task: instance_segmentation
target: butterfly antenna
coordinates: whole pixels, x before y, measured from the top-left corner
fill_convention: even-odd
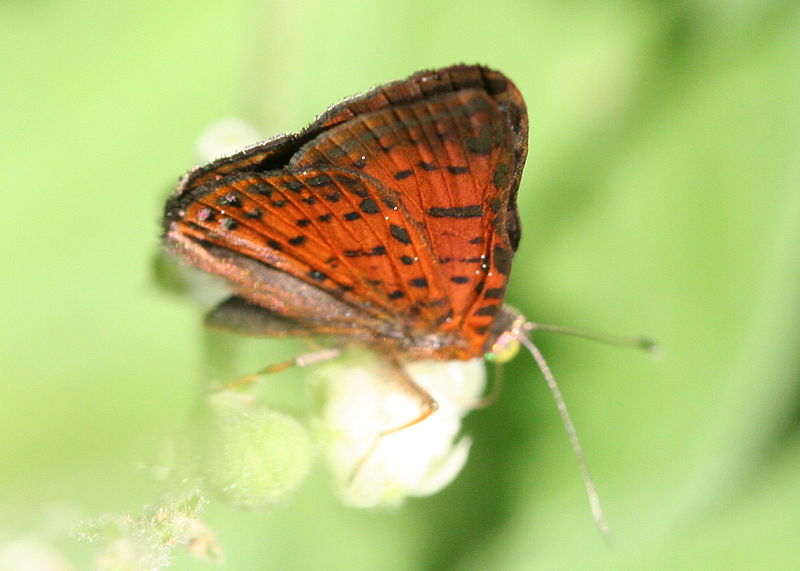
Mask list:
[[[658,355],[661,349],[657,342],[649,338],[641,336],[621,336],[597,332],[584,329],[556,325],[528,322],[523,325],[523,329],[526,331],[538,330],[559,333],[595,341],[609,345],[636,348],[644,351],[652,355]]]
[[[561,392],[547,363],[537,346],[525,334],[520,334],[518,338],[520,343],[528,349],[534,358],[545,379],[557,406],[561,419],[569,438],[573,452],[577,460],[594,520],[600,532],[606,536],[610,536],[610,528],[603,514],[599,496],[589,470],[581,444]]]

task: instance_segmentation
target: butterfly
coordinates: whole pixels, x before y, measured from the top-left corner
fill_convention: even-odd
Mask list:
[[[183,261],[228,279],[235,294],[209,314],[208,323],[255,336],[324,335],[374,347],[377,351],[413,359],[465,360],[484,355],[518,315],[502,306],[513,257],[521,236],[515,198],[527,152],[527,118],[524,101],[514,84],[500,73],[481,66],[461,66],[417,73],[403,81],[386,84],[335,105],[299,134],[283,135],[189,172],[168,202],[164,219],[166,248]]]
[[[519,341],[530,349],[549,381],[552,375],[526,332],[532,328],[517,311],[503,304],[513,259],[521,238],[516,198],[528,147],[528,123],[525,103],[515,84],[500,72],[478,65],[457,65],[418,73],[403,80],[384,84],[334,105],[299,133],[278,136],[188,172],[166,204],[164,219],[164,240],[167,250],[183,262],[226,279],[233,293],[207,315],[207,324],[252,336],[325,336],[338,345],[357,344],[373,349],[402,373],[403,363],[420,360],[461,361],[498,354]],[[427,410],[397,430],[421,421],[437,407],[432,398],[422,395]],[[597,498],[587,472],[585,482],[594,506]],[[562,415],[571,438],[574,432],[564,407]],[[577,438],[572,445],[585,469]],[[555,387],[554,392],[561,411],[563,402]]]

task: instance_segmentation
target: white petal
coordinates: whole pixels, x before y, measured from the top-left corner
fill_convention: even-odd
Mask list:
[[[485,387],[485,369],[481,359],[464,362],[415,362],[406,367],[407,374],[436,400],[439,409],[423,421],[383,437],[369,454],[380,432],[406,424],[419,416],[422,410],[419,396],[403,388],[385,361],[366,351],[352,351],[344,358],[318,367],[311,376],[313,388],[318,392],[319,425],[323,439],[322,448],[343,501],[351,506],[364,507],[398,505],[409,495],[428,495],[440,490],[457,476],[467,459],[470,443],[469,439],[456,441],[463,417],[480,397]]]

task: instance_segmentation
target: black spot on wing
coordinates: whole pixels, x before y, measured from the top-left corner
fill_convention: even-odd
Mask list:
[[[220,225],[224,230],[229,231],[233,231],[239,227],[239,223],[235,220],[227,217],[224,217],[219,220]]]
[[[331,178],[326,174],[321,174],[308,178],[305,182],[310,186],[319,188],[325,186],[332,184]]]
[[[338,175],[335,177],[336,181],[342,185],[347,192],[354,194],[362,198],[370,197],[369,191],[365,187],[362,181],[352,176]]]
[[[241,195],[237,192],[231,191],[222,196],[217,199],[217,203],[221,206],[225,206],[240,207],[242,204]]]
[[[365,198],[359,203],[359,207],[362,212],[369,214],[375,214],[381,212],[377,204],[374,199],[370,198]]]
[[[475,95],[467,101],[465,108],[468,115],[471,116],[475,114],[488,111],[490,107],[491,103],[484,97],[480,95]]]
[[[289,179],[282,181],[281,186],[293,192],[297,193],[301,191],[305,187],[302,183],[296,180]]]
[[[274,188],[270,184],[263,182],[249,183],[244,189],[245,192],[252,194],[258,194],[263,196],[270,197],[274,193]],[[301,188],[303,187],[302,184],[296,181],[286,181],[282,184],[285,186],[290,182],[296,184]]]
[[[510,272],[513,255],[512,252],[505,248],[496,245],[493,249],[493,263],[498,272],[507,276]]]
[[[487,289],[484,295],[485,298],[490,299],[503,299],[505,292],[505,287],[495,288]]]
[[[385,255],[387,251],[385,247],[381,245],[376,246],[369,250],[361,249],[348,249],[344,250],[344,255],[347,257],[377,256]]]
[[[508,80],[504,78],[496,77],[491,78],[484,78],[484,82],[486,87],[487,92],[493,95],[498,95],[502,94],[506,92],[508,88]]]
[[[215,219],[215,215],[214,211],[210,208],[206,207],[202,207],[197,211],[196,218],[199,222],[213,222]]]
[[[475,313],[475,315],[484,316],[492,316],[496,315],[499,310],[500,306],[498,305],[487,305],[478,309]]]
[[[492,149],[491,139],[486,135],[482,134],[476,137],[471,137],[467,139],[467,148],[472,153],[480,155],[486,155],[490,153]]]
[[[428,209],[428,214],[433,217],[442,218],[475,218],[482,217],[483,214],[482,205],[468,205],[470,206],[447,207],[432,207]]]
[[[320,271],[313,269],[309,271],[308,276],[317,281],[322,281],[326,280],[328,276],[324,273]]]
[[[511,171],[510,166],[506,163],[499,163],[496,168],[493,174],[493,184],[497,189],[503,188],[507,185],[510,177]]]
[[[410,236],[407,229],[403,227],[394,224],[390,224],[390,232],[393,237],[400,242],[406,245],[411,244]]]

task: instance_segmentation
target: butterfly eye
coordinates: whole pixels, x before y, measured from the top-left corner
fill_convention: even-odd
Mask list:
[[[509,362],[516,356],[520,348],[520,343],[516,335],[509,332],[501,334],[492,346],[491,351],[485,355],[486,359],[495,363],[502,364]]]

